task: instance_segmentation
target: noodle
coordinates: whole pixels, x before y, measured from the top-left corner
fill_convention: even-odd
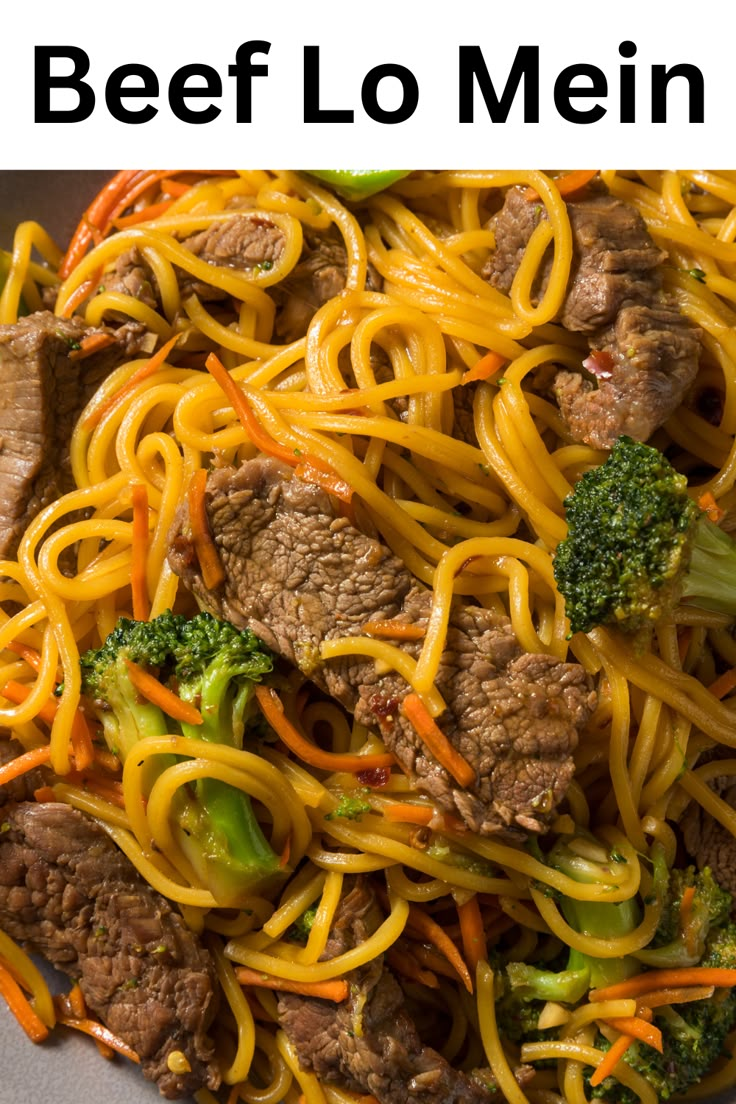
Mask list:
[[[721,792],[736,773],[735,687],[719,680],[736,665],[731,618],[692,606],[677,607],[644,645],[605,627],[572,637],[552,568],[555,548],[566,535],[565,501],[581,475],[604,461],[606,452],[572,439],[549,384],[558,368],[579,373],[589,345],[558,322],[576,260],[570,212],[553,176],[540,171],[420,172],[352,206],[306,173],[265,172],[137,174],[130,195],[72,264],[37,222],[18,226],[0,300],[0,323],[15,324],[23,304],[37,312],[54,292],[56,315],[97,327],[137,321],[148,331],[148,343],[101,382],[74,426],[68,450],[75,489],[44,505],[28,525],[0,580],[0,721],[27,750],[50,745],[51,775],[36,800],[62,802],[95,819],[153,889],[171,900],[211,953],[222,999],[212,1031],[226,1096],[198,1090],[199,1104],[359,1104],[363,1097],[302,1066],[298,1049],[280,1023],[276,994],[239,982],[234,963],[286,985],[342,981],[385,957],[431,1045],[463,1072],[482,1065],[509,1104],[586,1104],[589,1076],[618,1035],[605,1022],[643,1015],[634,998],[578,1002],[537,1042],[507,1040],[497,1004],[508,963],[542,967],[569,950],[610,963],[650,946],[665,911],[661,874],[680,865],[683,818],[707,815],[736,839],[736,811]],[[347,757],[384,755],[382,737],[301,679],[282,676],[283,713],[304,740],[330,755],[311,766],[261,718],[239,748],[170,733],[137,740],[120,768],[112,755],[79,770],[73,727],[93,714],[82,693],[79,659],[134,611],[195,613],[197,606],[166,558],[179,507],[206,473],[250,460],[269,452],[340,500],[337,521],[377,536],[432,595],[426,618],[409,628],[399,615],[336,632],[323,641],[315,663],[355,661],[406,680],[429,718],[441,719],[448,702],[438,687],[458,598],[508,625],[522,652],[583,666],[598,699],[574,752],[575,773],[556,812],[550,797],[550,841],[481,834],[415,787],[398,764],[356,772]],[[692,393],[651,439],[702,492],[711,492],[731,528],[736,499],[736,183],[733,174],[707,171],[604,172],[596,184],[635,207],[665,256],[664,291],[702,333],[701,371]],[[279,879],[235,901],[224,900],[197,865],[175,815],[189,793],[208,779],[247,794],[268,845],[280,859]],[[492,217],[513,187],[522,187],[539,215],[506,295],[485,279],[483,268],[497,246]],[[236,218],[254,219],[279,238],[268,258],[236,265],[201,244]],[[342,903],[354,883],[374,886],[380,917],[359,944],[330,953]],[[57,1019],[51,993],[24,950],[0,931],[0,964],[27,990],[31,1006],[49,1029]],[[300,301],[304,262],[320,237],[342,256],[341,284],[317,301]],[[625,935],[576,930],[569,903],[633,907],[637,917]],[[554,839],[576,839],[582,862],[602,853],[608,863],[600,877],[577,880],[544,859]],[[609,1075],[642,1104],[659,1104],[656,1090],[624,1058]],[[736,1086],[736,1059],[718,1061],[687,1100]],[[468,993],[455,959],[473,938],[481,943],[480,960]],[[151,295],[117,278],[131,255],[146,273]],[[540,1064],[528,1087],[516,1070],[524,1062]],[[223,391],[211,356],[236,390]],[[698,400],[718,395],[717,417]],[[431,942],[438,927],[454,947]],[[317,275],[333,280],[327,261]]]

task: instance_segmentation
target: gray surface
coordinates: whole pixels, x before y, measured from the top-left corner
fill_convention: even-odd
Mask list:
[[[152,1104],[163,1099],[154,1086],[145,1081],[137,1068],[121,1057],[108,1062],[99,1055],[92,1040],[65,1029],[39,1047],[30,1043],[0,1001],[0,1104],[82,1104],[93,1101],[103,1104]],[[15,225],[21,220],[32,219],[40,222],[63,249],[86,206],[113,171],[0,171],[0,247],[10,248]],[[736,1091],[732,1091],[715,1100],[700,1104],[736,1104]]]

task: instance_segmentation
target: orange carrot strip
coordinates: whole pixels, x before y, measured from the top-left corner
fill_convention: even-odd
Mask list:
[[[457,906],[464,957],[469,969],[471,976],[475,976],[476,969],[479,963],[487,958],[486,938],[482,916],[477,897],[475,894],[465,902]]]
[[[423,826],[429,825],[436,815],[436,810],[432,807],[428,807],[409,802],[390,802],[385,805],[382,810],[384,817],[391,822],[406,823]]]
[[[224,393],[245,431],[248,438],[254,446],[262,452],[280,459],[294,467],[299,463],[299,459],[292,450],[278,444],[261,425],[252,410],[242,390],[215,354],[210,352],[204,364]]]
[[[170,199],[155,204],[151,204],[136,211],[126,216],[118,216],[112,220],[112,224],[115,229],[121,229],[138,224],[142,222],[154,219],[165,213],[171,205],[172,200]]]
[[[33,793],[34,800],[38,803],[45,803],[54,802],[57,800],[56,795],[52,787],[48,786],[43,786],[36,789]]]
[[[78,982],[73,985],[67,995],[67,999],[71,1014],[81,1020],[87,1016],[87,1010],[85,1000]]]
[[[701,510],[706,513],[707,517],[716,524],[721,521],[725,514],[725,512],[718,504],[712,492],[708,490],[699,496],[697,503]]]
[[[132,523],[131,564],[131,584],[133,615],[134,619],[140,621],[148,620],[150,608],[147,585],[147,561],[149,541],[148,508],[148,494],[144,484],[134,483],[131,490],[133,514]]]
[[[162,194],[170,196],[174,198],[178,198],[185,194],[191,187],[189,184],[167,177],[161,180],[161,190]]]
[[[580,190],[597,175],[598,170],[576,170],[556,178],[554,182],[560,195],[566,197],[575,193]],[[539,195],[534,188],[528,188],[525,193],[525,198],[530,201],[539,199]]]
[[[193,473],[188,490],[187,498],[192,537],[204,584],[209,590],[213,590],[224,581],[225,573],[217,548],[212,537],[206,509],[206,490],[207,474],[205,469],[199,469]]]
[[[108,750],[95,745],[94,750],[94,759],[96,763],[104,769],[114,774],[119,773],[121,766],[121,762],[118,756]]]
[[[64,1015],[59,1017],[58,1022],[65,1026],[87,1034],[96,1040],[103,1043],[135,1063],[139,1065],[140,1059],[137,1053],[122,1040],[102,1024],[88,1018],[78,1018]]]
[[[192,725],[201,725],[203,720],[201,713],[190,702],[185,702],[142,667],[127,658],[125,661],[131,682],[136,689],[145,699],[161,708],[164,713],[176,720]]]
[[[394,619],[368,621],[363,624],[362,630],[365,634],[381,638],[414,641],[423,639],[426,634],[426,627],[420,624],[403,622]]]
[[[432,989],[439,989],[439,980],[433,972],[422,968],[412,955],[405,952],[405,950],[400,951],[393,947],[386,952],[386,960],[388,964],[394,971],[411,980]]]
[[[677,987],[700,986],[732,987],[736,985],[736,969],[709,967],[684,967],[647,971],[622,982],[591,991],[588,998],[592,1001],[611,1000],[636,998],[647,991]]]
[[[36,1043],[41,1042],[48,1037],[49,1030],[36,1013],[9,969],[0,961],[0,993],[7,1003],[10,1010],[20,1025],[31,1040]]]
[[[112,395],[98,407],[94,409],[88,414],[83,423],[85,428],[92,428],[98,424],[100,420],[114,409],[137,387],[139,383],[151,376],[161,367],[178,340],[179,335],[175,334],[139,368],[133,373],[117,392]]]
[[[431,917],[415,905],[410,905],[407,923],[407,929],[414,932],[437,948],[445,957],[454,968],[469,993],[473,993],[473,986],[471,976],[467,966],[457,947],[439,924]]]
[[[476,777],[475,770],[452,745],[431,716],[418,694],[411,692],[403,700],[401,708],[417,733],[436,759],[452,776],[460,786],[467,788],[474,784]]]
[[[317,997],[339,1003],[347,999],[349,988],[348,982],[343,979],[311,982],[300,982],[277,977],[243,966],[235,968],[236,978],[240,984],[280,991],[290,992],[302,995]]]
[[[76,785],[89,792],[101,797],[114,806],[124,809],[125,805],[122,788],[122,784],[118,781],[107,779],[85,772],[80,772],[75,770],[68,773],[65,777],[65,781],[72,785]]]
[[[325,469],[320,463],[313,458],[306,458],[299,463],[295,469],[296,476],[306,482],[315,484],[341,500],[350,503],[353,495],[353,489],[348,482],[329,469]]]
[[[101,222],[104,221],[129,186],[140,174],[140,170],[122,170],[110,179],[85,211],[72,237],[58,270],[59,277],[63,280],[69,275],[81,260],[93,238],[93,228],[98,229]]]
[[[633,1036],[621,1034],[610,1047],[599,1064],[594,1071],[590,1078],[590,1083],[593,1088],[600,1084],[613,1073],[617,1064],[621,1060],[633,1041]]]
[[[70,736],[76,770],[84,771],[92,766],[95,757],[91,734],[86,719],[79,709],[73,718]]]
[[[72,349],[69,354],[70,361],[78,361],[83,359],[110,346],[115,340],[111,334],[101,332],[97,332],[92,334],[87,335],[81,339],[78,349]]]
[[[50,749],[49,745],[44,746],[22,753],[15,758],[0,766],[0,786],[4,785],[32,770],[46,763],[50,758]]]
[[[25,701],[31,691],[29,687],[14,680],[10,680],[0,689],[0,694],[15,704],[20,704]],[[42,705],[37,714],[37,716],[48,724],[52,724],[58,708],[58,701],[52,698]]]
[[[488,380],[504,367],[508,362],[508,358],[502,356],[493,350],[490,350],[478,360],[475,365],[464,373],[461,379],[461,384],[465,385],[471,382],[483,380]]]
[[[709,691],[718,699],[722,699],[727,696],[730,692],[736,688],[736,666],[719,675],[708,687]]]
[[[66,318],[70,318],[75,312],[78,307],[91,295],[98,284],[101,276],[101,270],[99,270],[94,278],[89,279],[80,284],[69,297],[65,304],[61,315]]]
[[[333,772],[356,772],[385,767],[390,767],[396,763],[392,754],[384,753],[361,755],[355,754],[328,752],[313,744],[300,733],[285,715],[282,704],[277,694],[269,687],[258,685],[255,689],[255,694],[258,704],[266,719],[285,745],[300,759],[312,766]]]
[[[623,1035],[628,1036],[641,1040],[651,1046],[661,1054],[663,1050],[662,1034],[659,1028],[640,1017],[622,1017],[603,1021],[616,1030],[620,1031]]]
[[[715,986],[693,986],[688,988],[669,988],[642,993],[637,997],[638,1002],[637,1015],[645,1008],[650,1009],[668,1005],[685,1003],[708,999],[713,995]]]
[[[41,661],[40,653],[34,649],[17,641],[11,641],[6,646],[7,649],[13,651],[24,659],[32,667],[37,671],[40,669]]]

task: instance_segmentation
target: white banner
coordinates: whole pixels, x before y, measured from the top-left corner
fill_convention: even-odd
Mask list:
[[[0,90],[3,141],[0,168],[93,168],[171,163],[179,167],[304,167],[391,165],[401,168],[628,165],[642,167],[732,163],[731,15],[712,13],[704,23],[691,5],[647,5],[638,0],[619,0],[608,9],[575,0],[507,2],[375,0],[364,6],[342,0],[194,3],[159,4],[137,0],[118,6],[89,0],[63,5],[56,0],[38,0],[15,13],[4,30]]]

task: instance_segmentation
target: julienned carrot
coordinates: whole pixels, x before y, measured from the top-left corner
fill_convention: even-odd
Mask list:
[[[487,955],[486,938],[482,916],[478,901],[477,895],[475,894],[457,907],[464,957],[469,969],[471,976],[475,976],[477,965],[486,959]]]
[[[633,1036],[621,1034],[606,1052],[603,1058],[590,1077],[590,1086],[595,1087],[601,1083],[614,1072],[615,1068],[626,1052],[633,1041]]]
[[[73,316],[79,307],[87,298],[91,296],[101,279],[102,271],[101,269],[95,273],[93,277],[82,282],[71,294],[64,304],[62,311],[62,317],[69,318]]]
[[[255,689],[255,695],[259,706],[265,718],[283,742],[298,758],[316,768],[336,772],[358,772],[371,769],[390,767],[395,763],[394,757],[389,753],[368,754],[364,755],[345,753],[328,752],[313,744],[302,735],[285,715],[282,704],[277,694],[269,687],[258,685]]]
[[[663,1048],[662,1034],[659,1028],[652,1024],[642,1017],[622,1017],[603,1021],[611,1027],[625,1035],[630,1036],[644,1042],[662,1054]]]
[[[468,788],[475,782],[476,774],[474,769],[452,745],[431,716],[420,696],[411,691],[404,699],[401,705],[401,709],[417,733],[434,757],[452,776],[461,787]]]
[[[436,811],[433,807],[429,807],[410,802],[387,802],[382,809],[383,814],[387,820],[398,823],[407,823],[422,826],[429,825],[436,815]]]
[[[132,522],[131,563],[131,587],[133,614],[134,619],[140,621],[148,620],[150,609],[147,584],[147,566],[149,541],[148,494],[144,484],[134,483],[131,488],[133,514]]]
[[[198,469],[192,475],[187,494],[187,500],[192,538],[204,584],[208,590],[214,590],[224,581],[225,573],[217,548],[212,537],[206,510],[206,490],[207,474],[205,469]]]
[[[684,967],[647,971],[622,982],[591,991],[588,998],[592,1001],[612,1000],[637,998],[643,993],[661,989],[700,986],[731,987],[736,986],[736,969],[709,967]]]
[[[504,367],[508,362],[508,358],[502,356],[498,353],[490,350],[477,361],[473,367],[465,372],[461,379],[461,384],[465,385],[471,382],[483,380],[488,380]]]
[[[184,701],[141,666],[126,658],[125,662],[131,682],[135,688],[145,699],[161,708],[164,713],[176,720],[192,725],[201,725],[203,720],[201,713],[191,703]]]
[[[214,353],[210,353],[206,359],[205,366],[224,393],[252,444],[262,452],[280,459],[295,468],[301,459],[295,455],[293,450],[278,444],[262,426],[254,414],[241,388]]]
[[[72,349],[69,354],[70,361],[77,361],[82,360],[110,346],[115,340],[111,334],[101,332],[97,332],[84,336],[79,343],[79,348]]]
[[[8,700],[16,704],[20,704],[24,702],[30,693],[30,687],[27,686],[14,680],[9,680],[0,690],[0,694]],[[58,709],[58,701],[50,698],[47,702],[43,703],[38,712],[37,716],[48,724],[52,724]]]
[[[440,951],[458,974],[468,992],[473,993],[473,985],[471,975],[463,958],[455,944],[440,925],[430,916],[415,905],[410,905],[407,923],[407,932],[413,932],[430,943]]]
[[[407,641],[415,641],[423,639],[426,634],[426,626],[416,623],[403,622],[396,619],[382,619],[365,622],[362,627],[363,634],[388,639],[395,639]]]
[[[178,198],[185,194],[190,189],[191,185],[180,181],[175,180],[169,177],[164,177],[161,182],[161,190],[162,194],[170,196],[174,198]]]
[[[87,769],[94,760],[94,750],[88,724],[81,710],[76,710],[70,733],[72,748],[78,769]],[[30,692],[30,687],[10,679],[0,690],[1,695],[16,704],[20,704],[25,701]],[[51,697],[47,702],[43,703],[36,716],[49,725],[53,724],[58,709],[59,703],[57,699]]]
[[[99,406],[92,409],[85,419],[83,424],[86,429],[92,428],[98,424],[100,420],[118,406],[139,384],[157,371],[163,364],[178,340],[179,335],[175,334],[139,368],[132,374],[119,390],[110,396]]]
[[[306,482],[313,483],[343,501],[348,503],[352,501],[353,489],[348,482],[332,471],[323,467],[315,458],[306,457],[295,468],[296,476]]]
[[[708,999],[713,995],[715,986],[693,986],[685,988],[670,988],[642,993],[637,998],[638,1015],[640,1010],[645,1008],[650,1009],[675,1004],[679,1004]]]
[[[325,981],[305,982],[294,981],[274,976],[243,966],[235,968],[236,978],[240,984],[293,993],[306,996],[317,997],[337,1003],[346,1000],[349,993],[349,983],[343,979],[334,979]]]
[[[66,997],[72,1015],[79,1019],[87,1018],[87,1010],[85,1000],[78,982],[72,986]]]
[[[31,1040],[36,1043],[41,1042],[48,1037],[49,1030],[36,1013],[18,983],[4,963],[0,962],[0,993],[4,998],[17,1021]]]
[[[141,170],[123,170],[114,175],[105,185],[85,211],[72,237],[58,270],[59,277],[63,280],[70,274],[85,254],[89,244],[93,239],[93,230],[98,230],[115,207],[120,198],[135,179],[141,175]]]
[[[439,981],[437,977],[432,971],[424,969],[406,949],[399,950],[394,947],[386,951],[386,960],[388,964],[394,971],[411,980],[432,989],[439,989]]]
[[[716,524],[721,521],[724,516],[725,512],[718,504],[712,492],[707,490],[698,498],[697,503],[701,510],[706,513],[707,517]]]
[[[37,671],[40,669],[41,661],[41,656],[39,652],[29,646],[25,645],[18,641],[11,641],[6,646],[7,649],[13,651],[24,659],[32,667]]]
[[[46,745],[20,754],[0,767],[0,786],[5,785],[26,773],[48,762],[50,758],[50,746]]]
[[[733,667],[716,678],[708,687],[710,693],[720,700],[727,696],[732,690],[736,689],[736,667]]]
[[[554,183],[560,195],[564,197],[574,194],[580,190],[594,178],[597,174],[599,170],[576,170],[554,179]],[[534,188],[528,188],[525,193],[525,198],[530,201],[540,198],[537,192]]]
[[[58,1023],[86,1034],[124,1056],[136,1064],[140,1064],[140,1059],[137,1053],[122,1040],[106,1027],[100,1023],[88,1018],[77,1018],[73,1016],[62,1015],[58,1019]]]
[[[112,220],[112,224],[115,229],[121,229],[154,219],[165,213],[170,207],[173,201],[170,199],[155,204],[151,204],[136,211],[126,216],[117,216]]]

